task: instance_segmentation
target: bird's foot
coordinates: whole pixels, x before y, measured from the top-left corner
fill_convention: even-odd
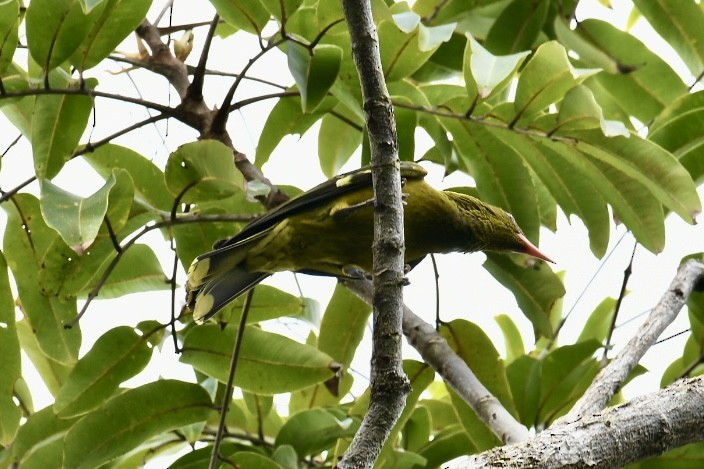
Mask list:
[[[371,280],[372,277],[371,274],[365,271],[359,267],[353,265],[349,265],[342,268],[343,275],[348,278],[359,280]]]

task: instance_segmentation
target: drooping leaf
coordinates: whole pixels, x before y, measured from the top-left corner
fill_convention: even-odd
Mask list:
[[[312,409],[295,414],[289,418],[278,434],[275,442],[276,446],[288,445],[294,448],[299,458],[317,454],[324,450],[329,449],[338,438],[352,437],[359,427],[360,421],[347,416],[342,411],[331,409]]]
[[[76,468],[87,468],[96,467],[136,447],[153,436],[194,423],[206,420],[212,410],[212,402],[207,392],[199,385],[173,380],[160,380],[127,391],[111,399],[98,409],[86,415],[70,429],[66,436],[64,450],[64,465]]]
[[[20,408],[13,398],[15,385],[22,373],[21,369],[20,346],[15,323],[15,307],[9,281],[5,258],[0,252],[0,358],[0,376],[4,377],[0,381],[0,445],[9,446],[13,441],[20,424],[22,413]]]
[[[468,95],[472,102],[477,94],[481,99],[485,99],[503,90],[510,82],[521,65],[530,52],[521,52],[509,55],[499,56],[493,55],[471,37],[467,36],[467,45],[465,49],[463,72]]]
[[[115,170],[111,176],[101,188],[89,197],[83,198],[67,191],[46,180],[42,181],[42,192],[40,204],[43,216],[47,224],[59,233],[66,244],[78,254],[83,254],[94,241],[105,218],[108,210],[108,203],[112,190],[116,189],[121,194],[121,199],[128,202],[127,208],[131,205],[132,193],[131,187],[132,182],[128,173],[123,170]],[[113,220],[117,223],[113,230],[119,230],[124,222]]]
[[[248,325],[245,331],[238,364],[237,385],[245,390],[259,394],[271,394],[293,391],[331,378],[339,367],[329,356],[310,346],[304,345],[277,334],[266,332]],[[184,340],[183,352],[180,360],[193,366],[199,371],[214,377],[223,382],[227,380],[230,357],[236,334],[236,327],[230,326],[223,329],[214,325],[204,325],[190,330]]]
[[[301,104],[303,113],[308,114],[314,112],[322,102],[338,75],[342,58],[342,49],[335,45],[327,44],[319,44],[312,50],[296,42],[290,42],[288,46],[288,66],[293,76],[301,95]]]
[[[87,96],[67,95],[39,95],[35,99],[31,125],[31,137],[34,159],[35,171],[38,179],[51,179],[58,173],[77,147],[79,140],[85,129],[92,107],[92,100]]]
[[[236,28],[261,36],[262,30],[270,18],[270,14],[259,1],[254,2],[246,1],[216,0],[212,0],[212,4],[215,8],[219,16],[225,21]]]
[[[349,123],[332,114],[325,114],[321,120],[321,124],[318,136],[318,140],[319,158],[322,171],[326,176],[330,178],[338,174],[340,169],[360,146],[362,142],[362,131]]]
[[[694,76],[699,76],[704,69],[704,30],[700,27],[704,19],[704,12],[696,2],[685,0],[635,0],[634,4],[653,27],[680,56]]]
[[[63,447],[65,435],[78,419],[62,419],[53,413],[51,406],[48,406],[38,412],[31,415],[22,426],[12,447],[13,458],[23,467],[62,467],[63,461]]]
[[[8,221],[3,243],[3,249],[17,285],[22,310],[31,323],[33,333],[42,352],[52,359],[62,364],[71,365],[76,361],[81,340],[81,335],[78,326],[66,330],[63,326],[73,320],[77,312],[75,298],[63,298],[45,295],[39,281],[39,271],[49,248],[54,247],[63,250],[64,255],[71,256],[72,251],[63,243],[57,246],[54,242],[60,236],[45,224],[41,215],[39,202],[34,196],[27,194],[20,194],[14,197],[14,204],[3,204],[8,216]]]

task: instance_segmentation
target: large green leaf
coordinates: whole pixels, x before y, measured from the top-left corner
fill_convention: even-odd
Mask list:
[[[71,428],[66,436],[64,450],[64,466],[76,468],[90,468],[99,466],[108,461],[127,452],[152,437],[168,431],[206,420],[212,410],[212,401],[205,389],[198,385],[172,380],[160,380],[127,391],[109,400],[102,406],[84,417]]]
[[[335,45],[327,44],[320,44],[311,49],[296,42],[290,42],[288,46],[288,66],[293,76],[301,95],[301,103],[303,114],[313,113],[323,101],[338,75],[342,58],[342,49]]]
[[[304,319],[314,325],[318,326],[320,313],[318,303],[313,299],[290,294],[274,287],[266,285],[258,285],[254,293],[248,310],[247,323],[254,323],[284,317],[288,317]],[[219,322],[235,324],[239,323],[245,299],[244,294],[226,306],[219,315]]]
[[[16,381],[21,377],[20,345],[15,324],[15,308],[7,271],[7,265],[4,256],[0,252],[0,358],[0,376],[4,377],[0,381],[0,445],[7,446],[11,444],[19,427],[22,414],[20,409],[13,399],[14,390]]]
[[[497,54],[507,54],[531,49],[538,37],[546,20],[550,2],[546,0],[513,0],[502,12],[496,20],[489,31],[484,44],[487,49]]]
[[[348,121],[343,120],[339,117],[332,114],[327,114],[323,116],[318,136],[318,145],[319,159],[322,171],[327,177],[331,178],[339,173],[340,168],[347,162],[352,155],[360,146],[362,142],[362,131],[354,126]]]
[[[125,326],[120,326],[109,331],[98,339],[88,353],[79,360],[58,395],[53,405],[54,412],[62,418],[78,416],[86,413],[101,405],[113,395],[120,384],[140,372],[147,364],[151,356],[151,350],[147,338],[143,334],[139,334],[132,328]]]
[[[339,366],[332,358],[310,346],[299,343],[280,335],[263,331],[255,327],[247,326],[241,347],[235,384],[245,390],[258,394],[273,394],[294,391],[332,378]],[[180,360],[195,367],[198,371],[214,377],[223,382],[227,381],[230,358],[233,349],[237,328],[231,325],[223,329],[215,325],[206,324],[192,329],[186,335]]]
[[[42,192],[40,204],[43,216],[48,226],[57,231],[68,246],[80,255],[84,253],[94,242],[108,211],[108,203],[113,189],[120,194],[118,202],[127,202],[126,206],[128,211],[133,197],[131,178],[126,170],[115,170],[111,176],[100,189],[90,196],[83,198],[67,191],[46,180],[42,181]],[[123,211],[122,216],[113,218],[110,222],[113,230],[119,231],[126,220],[127,213]]]
[[[578,23],[575,31],[590,44],[618,62],[617,69],[614,73],[601,72],[584,83],[592,89],[607,118],[626,121],[629,115],[635,116],[640,121],[646,123],[652,119],[666,106],[687,92],[687,87],[673,69],[662,59],[634,36],[604,21],[589,19]],[[587,66],[596,67],[604,66],[601,62],[587,62]]]
[[[634,4],[653,27],[679,55],[688,67],[693,76],[699,76],[704,70],[704,30],[701,26],[704,22],[704,13],[701,7],[697,2],[690,0],[634,0]]]
[[[52,69],[63,63],[81,44],[87,36],[93,24],[93,18],[85,14],[79,0],[35,0],[27,7],[26,16],[27,43],[30,52],[35,61],[47,71]]]
[[[541,392],[542,361],[535,358],[529,355],[524,355],[519,357],[508,365],[506,369],[507,378],[510,384],[512,393],[517,410],[520,417],[520,422],[530,428],[535,425],[539,409]]]
[[[563,297],[565,293],[564,287],[558,276],[544,263],[538,263],[531,267],[518,265],[510,256],[488,253],[484,266],[490,273],[513,293],[523,314],[531,321],[537,336],[553,337],[553,329],[549,320],[550,311],[559,299]]]
[[[76,423],[77,419],[62,419],[53,413],[50,405],[40,411],[29,416],[22,426],[12,447],[12,454],[14,459],[22,467],[36,468],[49,467],[62,467],[64,438],[69,429]]]
[[[689,173],[696,183],[701,183],[704,178],[704,92],[700,91],[692,94],[686,94],[666,107],[661,114],[657,116],[649,129],[648,139],[656,143],[676,156]]]
[[[436,467],[455,458],[468,454],[473,454],[479,451],[473,445],[467,434],[459,424],[455,424],[445,428],[441,431],[433,436],[432,440],[418,451],[418,455],[422,457],[426,460],[425,467]]]
[[[21,194],[13,197],[14,203],[2,205],[9,217],[3,243],[3,248],[16,283],[23,312],[28,318],[40,349],[50,358],[60,363],[70,365],[77,359],[81,336],[78,326],[66,330],[64,326],[76,316],[76,298],[63,298],[45,295],[40,283],[40,270],[44,268],[44,258],[50,248],[60,249],[65,257],[69,258],[74,255],[64,243],[56,244],[59,235],[44,223],[40,210],[39,201],[29,194]]]
[[[12,61],[17,44],[18,36],[18,30],[20,22],[20,5],[19,0],[11,0],[0,3],[0,74],[3,74],[8,66]]]
[[[38,179],[51,179],[60,171],[64,164],[73,153],[86,126],[92,107],[92,100],[87,96],[67,95],[40,95],[35,98],[31,127],[31,137],[34,159],[35,171]]]
[[[213,140],[203,140],[182,145],[170,155],[165,171],[166,186],[174,197],[178,197],[181,202],[190,203],[212,200],[216,200],[228,197],[242,190],[244,184],[242,176],[235,168],[232,150],[220,142]]]
[[[144,18],[151,5],[151,0],[104,0],[95,10],[91,11],[92,27],[87,36],[70,58],[72,65],[82,71],[93,67],[109,55],[129,34],[133,32]]]

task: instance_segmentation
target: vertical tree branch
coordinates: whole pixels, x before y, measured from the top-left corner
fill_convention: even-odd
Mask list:
[[[374,218],[373,273],[373,351],[371,363],[371,397],[369,409],[357,434],[339,464],[340,468],[372,467],[393,426],[402,412],[410,386],[402,370],[401,350],[404,271],[404,250],[403,209],[396,132],[393,110],[384,79],[378,45],[378,38],[374,24],[369,0],[341,0],[350,33],[352,53],[360,78],[371,148],[375,203]]]

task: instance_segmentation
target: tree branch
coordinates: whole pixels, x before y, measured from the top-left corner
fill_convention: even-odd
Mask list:
[[[478,379],[469,367],[450,347],[445,339],[437,333],[433,326],[425,322],[404,304],[403,317],[403,332],[409,344],[417,350],[425,363],[431,366],[453,390],[457,392],[494,434],[507,444],[523,441],[531,437],[530,432],[514,418]],[[372,289],[369,281],[361,280],[341,280],[343,284],[364,301],[371,303],[372,295]]]
[[[478,455],[467,457],[448,467],[454,469],[474,469],[495,467],[555,469],[560,468],[617,468],[658,455],[668,450],[690,443],[704,440],[704,427],[701,423],[704,418],[704,377],[679,381],[665,389],[633,399],[631,402],[611,408],[600,414],[585,417],[571,423],[551,427],[530,440],[519,444],[495,448]]]
[[[557,423],[568,422],[601,410],[619,389],[629,374],[645,353],[674,319],[684,305],[695,286],[704,276],[704,263],[696,260],[689,260],[679,268],[677,273],[670,286],[653,310],[634,336],[623,349],[597,376],[594,381],[568,414],[557,421]]]
[[[374,188],[373,297],[373,347],[370,382],[371,391],[370,406],[360,428],[338,466],[342,468],[372,467],[405,405],[406,397],[410,391],[410,385],[402,370],[401,344],[404,273],[404,241],[402,196],[396,130],[392,106],[383,76],[376,32],[369,0],[341,0],[350,35],[352,54],[360,79],[371,149],[372,173]]]

